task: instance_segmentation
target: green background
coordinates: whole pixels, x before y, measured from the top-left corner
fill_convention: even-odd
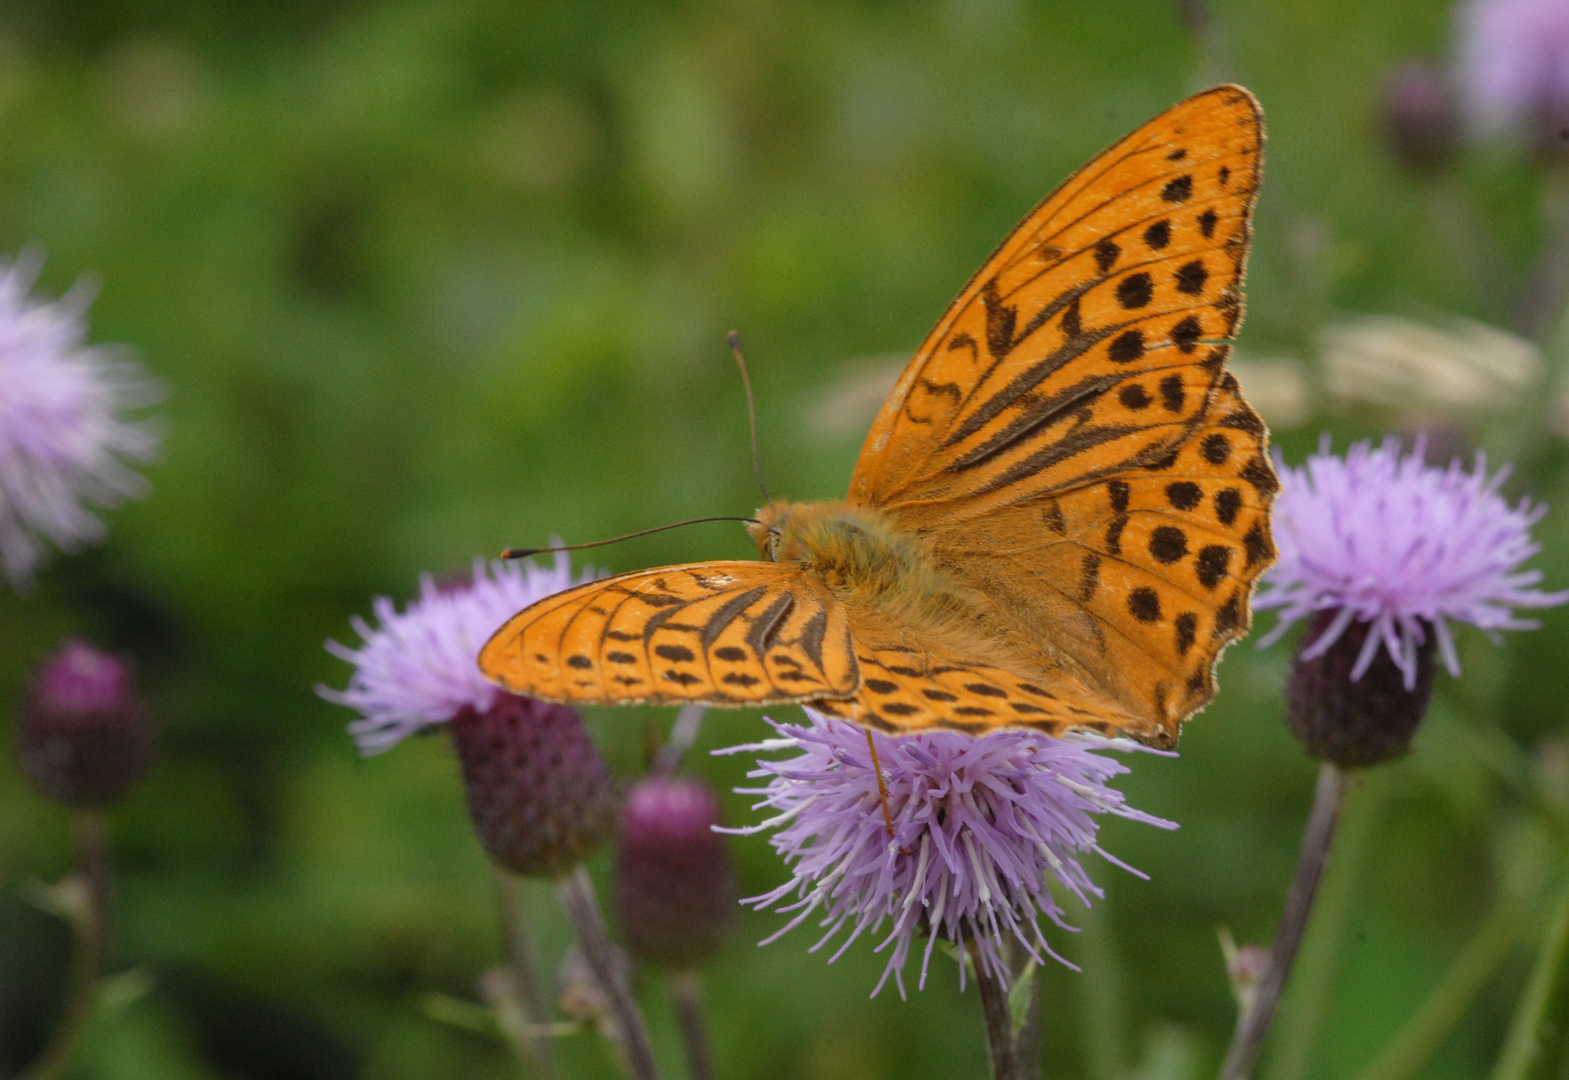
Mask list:
[[[758,395],[763,467],[774,490],[799,499],[841,495],[872,411],[852,390],[888,381],[967,277],[1025,210],[1094,152],[1214,77],[1173,2],[957,0],[927,3],[685,2],[14,0],[0,10],[0,252],[44,251],[43,294],[96,280],[92,341],[130,344],[167,391],[150,497],[110,513],[107,545],[52,564],[30,596],[0,591],[0,726],[9,729],[31,669],[72,633],[132,657],[159,730],[157,767],[112,817],[118,884],[116,970],[145,969],[153,989],[94,1025],[75,1075],[112,1079],[515,1076],[499,1040],[433,1020],[420,1003],[433,991],[468,1000],[500,952],[486,864],[468,828],[450,744],[431,737],[361,760],[342,729],[350,714],[313,694],[349,673],[322,649],[379,595],[410,599],[422,571],[448,575],[507,545],[586,540],[696,515],[749,513],[755,504],[743,398],[723,334],[742,331]],[[1311,358],[1318,328],[1341,313],[1460,314],[1510,328],[1545,235],[1551,170],[1506,145],[1473,146],[1438,180],[1412,178],[1381,148],[1377,102],[1393,63],[1452,51],[1449,5],[1387,0],[1230,0],[1213,8],[1232,74],[1262,99],[1270,131],[1242,349]],[[1463,680],[1446,677],[1413,754],[1362,784],[1277,1039],[1275,1077],[1351,1076],[1409,1019],[1488,915],[1513,862],[1550,872],[1569,798],[1567,612],[1548,613],[1544,629],[1495,648],[1462,629]],[[1288,651],[1243,645],[1226,658],[1219,700],[1185,730],[1179,759],[1136,758],[1122,785],[1134,805],[1183,825],[1175,834],[1111,821],[1102,843],[1152,880],[1094,865],[1108,900],[1053,942],[1087,969],[1044,974],[1045,1076],[1100,1080],[1212,1076],[1235,1018],[1215,930],[1267,942],[1289,878],[1316,771],[1279,720]],[[925,992],[866,999],[883,962],[865,941],[830,968],[806,929],[759,950],[780,917],[748,914],[705,978],[720,1075],[768,1078],[974,1077],[986,1068],[977,1000],[941,959]],[[0,765],[0,1075],[37,1050],[63,989],[66,931],[20,898],[24,882],[60,877],[72,864],[67,818]],[[1569,583],[1569,474],[1531,407],[1484,422],[1433,417],[1457,438],[1523,456],[1508,489],[1555,505],[1538,529],[1549,587]],[[1480,993],[1420,1075],[1475,1078],[1496,1055],[1537,936],[1530,902]],[[716,523],[591,553],[612,570],[750,553],[741,527]],[[587,721],[620,776],[635,776],[668,711],[595,711]],[[1294,463],[1329,429],[1341,447],[1394,421],[1318,401],[1316,413],[1275,440]],[[644,973],[642,996],[667,1073],[683,1068],[662,975]],[[770,889],[784,872],[762,837],[733,842],[745,893]],[[756,738],[757,713],[709,714],[700,751]],[[614,1076],[603,1047],[586,1035],[561,1041],[570,1076]],[[1440,218],[1461,205],[1499,262],[1485,274]],[[527,891],[552,962],[568,935],[548,889]],[[742,781],[746,760],[695,754],[690,766],[725,791]],[[725,798],[731,823],[755,820],[742,797]]]

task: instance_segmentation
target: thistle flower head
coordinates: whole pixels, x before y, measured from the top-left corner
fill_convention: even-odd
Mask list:
[[[68,641],[39,671],[23,708],[19,733],[19,751],[23,772],[40,793],[73,806],[106,806],[119,800],[144,775],[151,756],[151,731],[142,703],[135,693],[127,665],[81,641]]]
[[[476,558],[468,587],[440,588],[429,574],[422,576],[420,596],[400,613],[389,598],[379,597],[373,603],[377,627],[355,617],[353,624],[363,641],[358,649],[329,640],[325,646],[332,654],[356,666],[346,689],[317,688],[320,696],[353,709],[362,715],[348,727],[363,754],[381,753],[417,730],[447,721],[467,707],[483,714],[503,692],[484,678],[476,665],[482,645],[509,617],[538,600],[595,576],[589,570],[575,580],[565,553],[558,553],[554,567],[545,568],[526,561],[487,562]]]
[[[1483,125],[1496,129],[1511,126],[1519,128],[1536,127],[1539,139],[1544,124],[1551,128],[1569,119],[1569,5],[1560,0],[1471,0],[1458,8],[1461,82],[1471,108]]]
[[[87,294],[79,289],[59,301],[34,300],[29,295],[41,260],[26,256],[14,263],[0,262],[0,561],[14,588],[26,588],[46,558],[49,544],[67,552],[103,538],[104,526],[86,505],[110,506],[145,493],[145,481],[125,463],[151,459],[159,440],[145,424],[125,419],[126,412],[157,400],[157,388],[135,364],[108,348],[85,346]]]
[[[724,838],[713,831],[719,820],[719,802],[712,789],[696,778],[652,775],[631,786],[623,805],[615,852],[615,906],[620,926],[630,946],[639,955],[674,968],[690,967],[709,958],[721,947],[736,916],[736,892],[733,871]]]
[[[918,985],[923,987],[937,938],[972,946],[978,962],[1006,977],[1005,938],[1014,937],[1036,958],[1054,954],[1038,926],[1041,914],[1063,927],[1065,912],[1047,886],[1052,879],[1087,905],[1102,894],[1077,859],[1087,851],[1123,866],[1097,845],[1098,815],[1111,814],[1170,829],[1176,825],[1129,808],[1108,782],[1128,767],[1095,751],[1146,749],[1128,741],[1081,736],[1058,740],[1032,731],[1002,730],[977,738],[944,730],[895,737],[874,735],[893,831],[891,840],[883,816],[877,774],[864,729],[807,711],[809,724],[771,723],[780,737],[726,751],[794,752],[782,760],[761,760],[751,776],[768,779],[765,786],[740,790],[762,796],[758,805],[778,812],[767,821],[735,832],[776,831],[770,841],[791,867],[793,879],[744,903],[795,913],[769,942],[817,914],[826,931],[814,951],[848,928],[834,959],[865,933],[880,937],[889,959],[874,996],[892,976],[903,996],[903,974],[918,934],[928,933]]]
[[[421,596],[400,613],[386,597],[374,601],[379,627],[354,621],[363,643],[357,650],[329,641],[328,651],[356,666],[346,690],[318,687],[321,696],[359,711],[362,717],[348,726],[363,754],[377,753],[427,726],[448,723],[462,767],[466,800],[477,835],[495,863],[515,873],[550,877],[575,867],[607,838],[615,823],[616,800],[611,775],[573,709],[504,692],[484,679],[477,666],[478,653],[491,634],[522,607],[575,584],[566,555],[561,552],[551,570],[528,563],[475,561],[470,585],[442,589],[427,575],[421,579]]]
[[[1382,119],[1386,146],[1401,164],[1417,172],[1432,172],[1448,164],[1453,157],[1460,126],[1458,113],[1445,75],[1437,66],[1421,60],[1411,60],[1392,70],[1386,77],[1383,90]]]
[[[1299,656],[1309,662],[1329,650],[1355,621],[1371,624],[1348,676],[1358,681],[1383,648],[1398,669],[1408,691],[1417,685],[1419,648],[1432,633],[1447,669],[1456,676],[1460,669],[1449,622],[1471,622],[1496,642],[1502,630],[1534,629],[1539,623],[1516,615],[1515,608],[1542,608],[1565,603],[1569,592],[1545,593],[1536,587],[1542,574],[1518,567],[1539,550],[1529,531],[1546,509],[1523,499],[1512,507],[1497,492],[1508,469],[1489,475],[1481,453],[1469,472],[1453,461],[1446,469],[1424,464],[1422,441],[1404,457],[1393,438],[1376,447],[1366,441],[1353,446],[1344,459],[1329,453],[1327,439],[1302,468],[1281,467],[1282,490],[1275,501],[1273,529],[1279,556],[1254,604],[1257,609],[1280,608],[1279,622],[1260,642],[1261,648],[1274,642],[1295,622],[1322,611],[1336,613]]]

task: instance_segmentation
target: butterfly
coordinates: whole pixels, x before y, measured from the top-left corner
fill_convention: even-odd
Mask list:
[[[1266,453],[1267,431],[1225,365],[1243,309],[1241,288],[1262,161],[1262,111],[1248,90],[1226,84],[1178,103],[1090,161],[1034,209],[973,276],[904,371],[868,433],[843,502],[770,503],[748,525],[761,559],[703,562],[630,572],[581,585],[539,601],[511,618],[484,646],[478,662],[488,679],[517,694],[566,703],[808,704],[825,714],[896,734],[940,727],[975,734],[1006,727],[1125,736],[1161,748],[1175,745],[1182,721],[1214,697],[1213,670],[1223,649],[1249,629],[1252,586],[1274,559],[1269,507],[1279,485]]]

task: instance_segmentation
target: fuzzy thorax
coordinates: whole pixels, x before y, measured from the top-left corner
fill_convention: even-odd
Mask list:
[[[913,599],[949,593],[952,589],[932,567],[926,551],[917,538],[898,530],[882,511],[845,502],[803,503],[775,502],[758,511],[756,522],[747,526],[763,558],[782,564],[796,564],[837,594],[856,593],[867,599],[901,597]]]

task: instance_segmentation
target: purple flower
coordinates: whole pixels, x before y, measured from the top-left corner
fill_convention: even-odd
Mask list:
[[[73,806],[108,806],[120,800],[146,772],[152,752],[152,733],[144,705],[137,694],[128,665],[80,640],[70,640],[41,668],[32,685],[20,718],[18,743],[22,770],[39,792]]]
[[[1418,649],[1431,628],[1450,674],[1460,672],[1448,620],[1470,622],[1497,642],[1501,630],[1535,629],[1537,621],[1516,617],[1514,607],[1541,608],[1565,603],[1569,592],[1545,593],[1536,588],[1542,573],[1516,569],[1539,550],[1529,530],[1547,509],[1523,499],[1512,508],[1496,491],[1508,474],[1507,467],[1489,477],[1481,453],[1469,473],[1456,461],[1443,469],[1424,464],[1422,440],[1403,458],[1394,438],[1375,448],[1368,442],[1357,443],[1344,459],[1329,454],[1328,436],[1300,470],[1281,466],[1282,489],[1274,505],[1274,534],[1279,556],[1254,604],[1257,609],[1280,608],[1280,622],[1260,641],[1260,648],[1275,642],[1295,622],[1326,610],[1337,613],[1299,658],[1310,661],[1327,652],[1355,621],[1372,624],[1349,675],[1354,682],[1367,671],[1382,645],[1403,676],[1407,691],[1416,686]]]
[[[357,616],[352,623],[364,642],[357,650],[329,640],[326,649],[356,667],[348,686],[341,691],[319,686],[320,696],[362,713],[348,728],[364,754],[380,753],[420,729],[448,721],[466,707],[484,714],[503,692],[482,676],[477,665],[478,653],[491,634],[516,612],[538,600],[595,576],[591,570],[574,580],[566,554],[559,552],[554,567],[548,569],[529,562],[474,562],[472,585],[453,589],[439,588],[429,574],[421,577],[421,596],[399,614],[389,598],[376,598],[373,606],[379,626],[373,628]]]
[[[105,526],[84,504],[108,506],[145,493],[145,480],[125,465],[125,460],[148,461],[157,448],[157,436],[144,424],[126,420],[123,413],[158,399],[157,385],[144,378],[139,367],[111,348],[84,345],[87,292],[79,288],[59,301],[45,302],[28,297],[42,260],[25,255],[15,263],[0,263],[0,560],[14,588],[26,588],[47,556],[47,542],[66,552],[102,538]]]
[[[1458,8],[1461,82],[1472,110],[1483,124],[1492,128],[1535,124],[1569,115],[1569,4],[1562,0],[1472,0]]]
[[[1097,845],[1097,814],[1109,813],[1169,829],[1176,825],[1129,808],[1107,781],[1128,769],[1093,750],[1145,750],[1135,743],[1089,736],[1055,739],[1032,731],[1002,730],[977,739],[946,730],[875,738],[895,836],[888,836],[865,730],[849,723],[825,718],[808,709],[809,725],[771,723],[781,737],[724,751],[799,751],[786,760],[762,760],[750,776],[769,778],[765,787],[739,790],[764,796],[759,804],[779,812],[759,825],[730,831],[750,833],[777,828],[771,842],[793,869],[793,879],[744,903],[796,913],[769,943],[815,914],[827,930],[814,951],[849,927],[834,960],[864,933],[883,934],[878,950],[892,950],[874,996],[892,975],[904,996],[903,973],[917,934],[928,932],[918,985],[923,988],[937,938],[973,944],[987,970],[1006,977],[1005,934],[1018,939],[1035,959],[1054,954],[1037,924],[1041,913],[1062,927],[1064,910],[1047,887],[1052,878],[1087,905],[1102,894],[1075,857],[1089,850],[1130,871]]]
[[[622,809],[615,856],[615,907],[626,942],[637,954],[674,968],[689,968],[710,958],[723,944],[736,915],[736,893],[733,870],[724,838],[714,832],[720,810],[717,796],[705,783],[695,778],[654,774],[641,779],[627,792]]]

